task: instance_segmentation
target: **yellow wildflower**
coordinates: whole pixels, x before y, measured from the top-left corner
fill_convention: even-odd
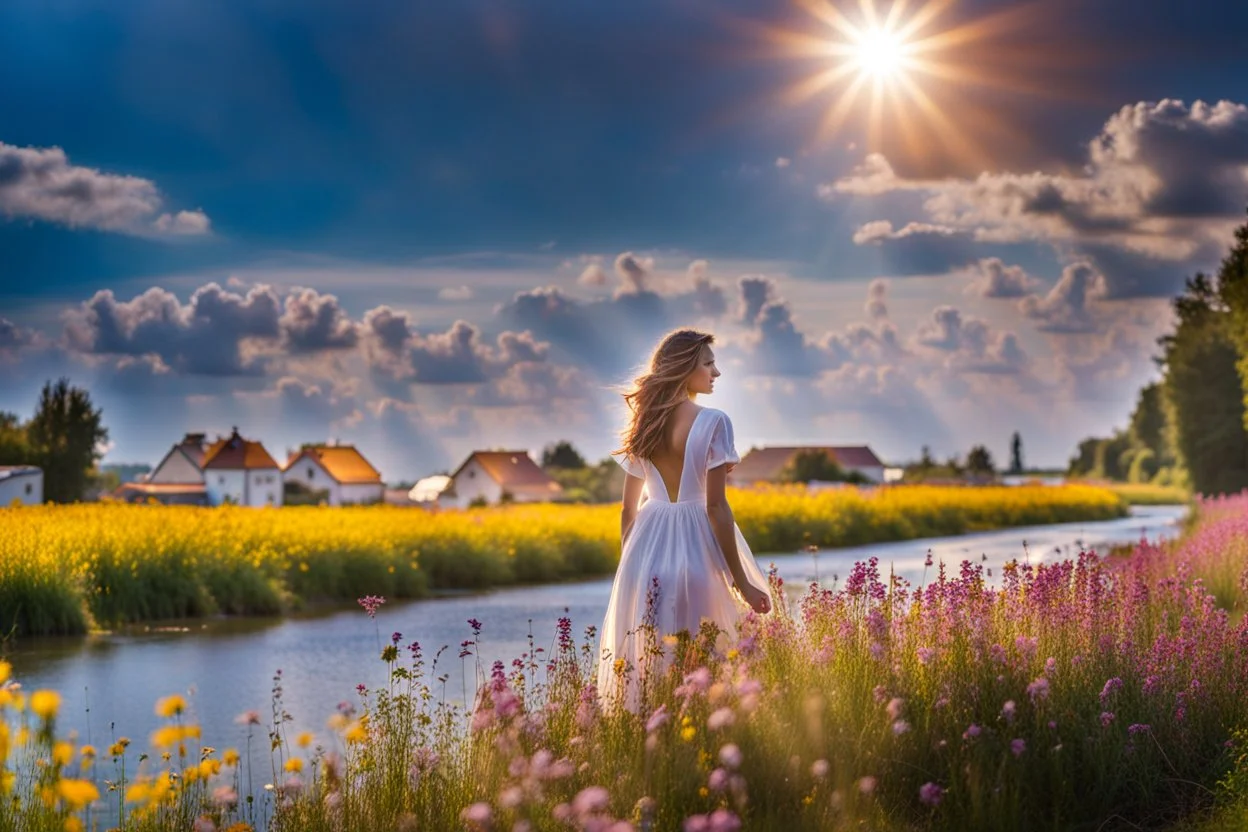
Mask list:
[[[93,758],[98,754],[94,746],[87,744],[89,745],[83,745],[80,750],[80,755],[85,758]]]
[[[223,761],[225,765],[234,766],[239,762],[240,756],[238,751],[230,747],[223,752]]]
[[[69,742],[63,741],[58,741],[53,745],[52,752],[52,758],[54,763],[59,766],[65,766],[69,765],[73,757],[73,747]]]
[[[698,791],[700,797],[705,798],[709,796],[709,791],[707,787],[704,786],[699,788],[699,793]]]
[[[30,697],[30,710],[44,720],[49,720],[55,717],[61,704],[61,697],[58,692],[51,690],[37,690]]]
[[[126,749],[130,743],[129,739],[125,737],[121,737],[109,747],[109,753],[111,757],[118,757],[124,755]]]
[[[82,820],[75,816],[70,816],[65,818],[64,825],[65,832],[84,832],[84,826]]]
[[[681,734],[682,739],[687,742],[692,741],[696,734],[696,728],[690,726],[682,729]]]
[[[80,779],[62,779],[57,782],[56,787],[57,792],[63,801],[75,810],[91,803],[99,799],[99,792],[96,786],[89,781]]]
[[[347,717],[340,713],[335,713],[327,719],[327,727],[334,731],[339,731],[346,728],[350,722]]]
[[[300,773],[303,768],[303,763],[302,759],[295,757],[297,758],[291,758],[286,761],[284,765],[284,770],[295,773]]]
[[[155,706],[155,714],[163,718],[170,718],[174,716],[182,714],[186,709],[186,700],[180,695],[174,694],[158,700]]]
[[[2,684],[10,679],[12,667],[10,663],[6,661],[0,661],[0,684]]]
[[[367,739],[367,730],[358,720],[349,726],[344,733],[344,738],[347,743],[352,744],[363,742]]]
[[[314,737],[312,733],[306,731],[299,734],[296,740],[297,745],[301,748],[307,748],[312,744]]]
[[[202,779],[207,779],[218,774],[220,772],[222,764],[220,760],[208,759],[203,761],[198,765],[199,774]]]

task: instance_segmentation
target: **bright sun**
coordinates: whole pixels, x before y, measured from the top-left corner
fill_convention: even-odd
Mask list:
[[[815,25],[796,29],[759,25],[763,38],[775,46],[777,56],[802,60],[809,69],[782,92],[781,101],[790,107],[823,100],[823,111],[816,128],[816,141],[844,135],[840,129],[853,120],[851,139],[877,149],[886,140],[895,151],[900,145],[914,158],[947,155],[977,165],[986,155],[976,136],[1004,137],[1013,142],[1026,142],[1027,136],[1009,125],[998,109],[976,100],[985,89],[996,95],[1063,95],[1077,91],[1035,82],[1041,71],[1063,64],[1060,53],[1046,51],[1044,39],[1034,36],[1045,28],[1045,1],[1017,2],[984,17],[954,13],[958,0],[790,0],[813,18]]]
[[[861,32],[854,45],[854,60],[862,72],[875,78],[883,79],[895,76],[905,68],[907,46],[896,32],[878,28]]]

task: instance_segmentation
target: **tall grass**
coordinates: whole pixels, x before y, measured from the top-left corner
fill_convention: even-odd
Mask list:
[[[215,614],[270,614],[311,602],[348,600],[371,592],[412,599],[440,589],[473,589],[610,574],[619,558],[618,506],[515,506],[474,511],[433,513],[392,507],[251,509],[84,504],[0,509],[0,634],[60,634],[143,621]],[[1123,503],[1106,491],[1081,485],[1059,488],[955,488],[909,487],[862,492],[852,489],[811,494],[800,488],[732,492],[731,498],[740,525],[757,552],[794,551],[803,545],[838,546],[948,534],[1001,526],[1110,518],[1126,513]]]
[[[125,800],[109,804],[105,824],[127,830],[239,829],[260,823],[274,830],[477,829],[1023,830],[1163,827],[1208,804],[1218,782],[1239,782],[1248,724],[1248,623],[1234,624],[1186,565],[1201,562],[1202,533],[1216,536],[1245,565],[1247,496],[1205,511],[1191,538],[1166,551],[1145,545],[1128,557],[1100,561],[1093,553],[1055,564],[1006,566],[999,590],[986,585],[979,565],[937,566],[933,581],[918,587],[879,575],[876,562],[857,563],[842,585],[789,594],[773,575],[774,615],[748,618],[729,641],[707,632],[652,639],[650,649],[672,667],[654,678],[636,715],[602,702],[592,684],[597,657],[592,627],[578,645],[571,621],[561,620],[548,654],[533,644],[511,664],[478,669],[481,687],[467,710],[446,702],[444,668],[420,645],[396,633],[379,657],[390,669],[388,684],[342,704],[317,737],[289,736],[278,678],[270,724],[256,726],[258,743],[268,739],[273,755],[250,804],[235,753],[203,746],[187,709],[157,704],[169,724],[152,738],[153,755],[140,762],[140,741],[88,768],[81,749],[55,746],[55,723],[10,685],[0,695],[11,722],[16,698],[27,730],[0,781],[19,802],[0,801],[0,829],[58,830],[93,817],[76,797],[91,794],[79,780],[115,784]],[[466,652],[474,653],[490,624],[465,623]]]

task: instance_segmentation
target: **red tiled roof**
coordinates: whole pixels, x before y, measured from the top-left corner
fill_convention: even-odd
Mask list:
[[[468,463],[475,459],[492,479],[496,481],[502,488],[514,494],[554,496],[562,493],[562,486],[537,465],[526,451],[475,451],[452,476],[452,481]]]
[[[778,480],[784,468],[799,451],[814,450],[827,452],[840,466],[847,468],[882,467],[883,464],[868,446],[778,446],[753,449],[748,452],[730,474],[730,479],[735,483],[772,482]]]
[[[372,466],[353,445],[318,445],[307,447],[295,452],[290,456],[284,469],[288,469],[305,455],[312,457],[337,483],[346,484],[382,483],[381,473]]]
[[[206,452],[202,468],[218,470],[223,469],[233,470],[250,469],[281,469],[260,443],[244,439],[235,431],[228,437],[218,439]]]

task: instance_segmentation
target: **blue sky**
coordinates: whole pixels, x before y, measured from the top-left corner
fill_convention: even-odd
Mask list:
[[[797,3],[405,3],[16,0],[0,8],[0,406],[27,417],[43,380],[63,374],[93,390],[113,436],[108,461],[154,461],[185,431],[242,429],[274,450],[333,437],[363,445],[391,479],[420,477],[478,446],[530,447],[569,436],[594,457],[610,451],[620,414],[613,390],[667,325],[692,324],[717,332],[727,384],[714,403],[733,415],[741,445],[811,441],[870,444],[891,460],[916,456],[922,443],[945,455],[982,441],[1004,459],[1012,430],[1022,431],[1030,462],[1061,464],[1079,438],[1123,422],[1168,320],[1165,300],[1192,270],[1211,267],[1248,201],[1247,8],[1236,2],[1175,3],[955,2],[919,33],[966,32],[970,37],[932,52],[946,77],[912,67],[905,76],[933,102],[931,112],[893,92],[876,131],[863,96],[831,132],[817,129],[837,90],[797,103],[783,93],[842,59],[780,51],[768,33],[783,30],[829,41],[841,37]],[[857,3],[831,6],[861,22]]]

